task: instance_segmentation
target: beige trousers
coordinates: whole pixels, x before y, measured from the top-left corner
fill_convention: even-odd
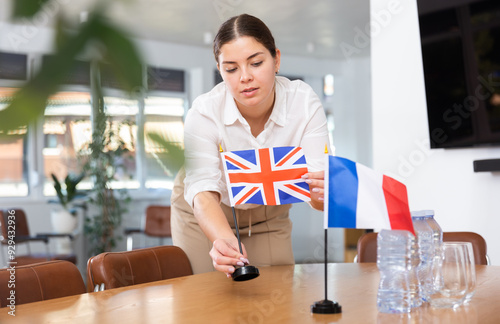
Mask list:
[[[260,206],[252,209],[244,210],[235,209],[239,226],[241,242],[245,247],[251,265],[260,266],[294,264],[294,259],[291,240],[292,223],[288,216],[291,205],[282,205],[278,206]],[[176,177],[171,199],[171,224],[173,244],[183,249],[186,253],[190,261],[194,274],[214,271],[212,260],[209,255],[212,245],[199,226],[191,208],[184,198],[184,181],[185,173],[183,168]],[[235,228],[231,207],[221,204],[222,209],[235,234]],[[251,228],[251,236],[248,235]]]

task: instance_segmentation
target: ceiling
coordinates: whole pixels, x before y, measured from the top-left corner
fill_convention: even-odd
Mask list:
[[[255,15],[264,21],[270,28],[282,53],[320,58],[341,59],[343,55],[339,47],[340,42],[352,44],[357,30],[364,30],[369,20],[369,0],[242,0],[72,0],[53,0],[54,8],[62,7],[64,14],[72,21],[79,21],[81,12],[92,10],[96,3],[110,3],[104,13],[110,18],[129,31],[131,35],[146,39],[210,47],[211,41],[221,23],[230,17],[243,13]],[[8,14],[14,0],[0,0],[0,19],[8,20]]]

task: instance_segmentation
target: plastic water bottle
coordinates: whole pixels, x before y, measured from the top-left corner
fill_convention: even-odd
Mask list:
[[[439,280],[438,273],[441,266],[441,257],[440,253],[443,240],[443,232],[441,228],[437,222],[434,217],[434,210],[426,210],[424,216],[428,225],[429,225],[432,230],[433,234],[434,255],[433,262],[431,268],[432,275],[433,281],[433,288],[436,289],[440,286]]]
[[[420,257],[418,245],[416,238],[412,234],[411,247],[411,258],[410,256],[411,264],[411,268],[409,271],[409,284],[411,303],[411,307],[414,308],[418,307],[422,305],[422,300],[420,279],[418,274],[418,270],[420,265]]]
[[[377,264],[380,274],[380,280],[377,297],[377,306],[379,311],[385,313],[408,313],[411,309],[411,301],[409,285],[409,271],[411,268],[411,243],[413,236],[410,232],[401,230],[382,230],[378,233],[377,244]]]
[[[420,293],[423,301],[428,301],[430,296],[434,290],[432,270],[433,270],[432,265],[433,265],[435,252],[433,240],[433,231],[427,222],[426,211],[413,211],[411,214],[418,246],[418,254],[420,258],[420,264],[417,268],[417,273],[420,283]]]

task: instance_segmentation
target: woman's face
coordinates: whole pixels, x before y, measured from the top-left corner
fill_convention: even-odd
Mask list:
[[[247,115],[253,117],[258,117],[262,114],[266,114],[272,106],[274,101],[274,89],[275,73],[278,71],[280,63],[280,52],[276,49],[276,56],[274,59],[270,52],[260,43],[252,37],[243,36],[225,44],[221,48],[219,58],[218,68],[235,101],[237,106],[243,115]]]

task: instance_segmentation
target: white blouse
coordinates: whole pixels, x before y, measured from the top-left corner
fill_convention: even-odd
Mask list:
[[[219,193],[224,204],[230,206],[223,166],[221,160],[219,146],[225,151],[266,148],[282,146],[299,146],[303,148],[309,171],[318,171],[324,169],[324,158],[325,144],[330,148],[325,112],[319,99],[310,86],[300,80],[292,81],[284,77],[276,76],[276,96],[273,110],[263,130],[257,137],[253,136],[249,125],[239,111],[234,100],[224,82],[217,85],[211,91],[200,96],[195,100],[185,119],[185,160],[186,176],[184,181],[185,187],[185,199],[192,208],[194,198],[198,193],[206,191],[213,191]],[[248,209],[256,205],[239,205],[235,208]]]

